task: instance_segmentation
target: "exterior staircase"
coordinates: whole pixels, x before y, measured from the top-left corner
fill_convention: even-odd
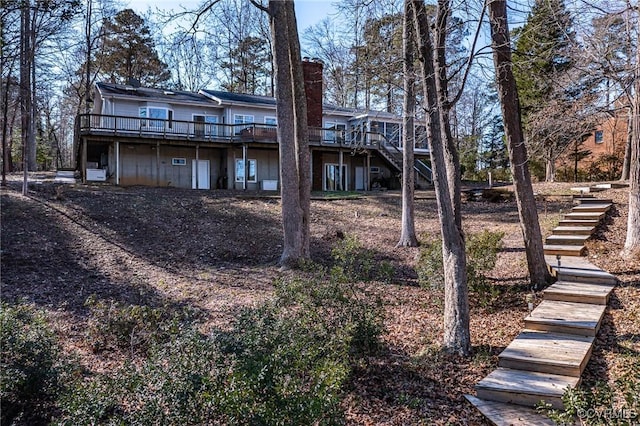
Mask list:
[[[378,151],[383,158],[399,172],[402,172],[403,168],[403,152],[396,146],[390,143],[380,143],[378,146]],[[428,185],[433,183],[432,171],[422,159],[414,159],[414,169],[419,178],[423,179]]]
[[[567,388],[577,388],[592,351],[595,337],[602,322],[609,296],[616,283],[616,278],[580,257],[584,249],[584,243],[594,231],[597,224],[612,205],[611,200],[599,199],[591,197],[578,197],[578,204],[553,231],[553,235],[548,238],[545,245],[545,259],[551,272],[559,280],[544,291],[543,300],[525,319],[525,328],[499,356],[498,368],[475,385],[476,396],[464,395],[467,399],[495,425],[553,425],[554,423],[531,408],[543,401],[558,409],[563,408],[562,397]],[[573,219],[573,215],[593,215],[588,218]]]

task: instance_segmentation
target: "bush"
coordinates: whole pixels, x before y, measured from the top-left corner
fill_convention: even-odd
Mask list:
[[[346,281],[360,281],[376,279],[388,283],[392,281],[394,273],[393,265],[389,261],[376,262],[373,251],[363,247],[355,235],[347,235],[336,244],[331,253],[334,263],[334,268],[333,272],[335,277],[340,276]]]
[[[494,268],[497,260],[497,254],[502,246],[502,240],[504,233],[485,230],[479,233],[469,235],[466,242],[467,278],[467,283],[470,291],[477,293],[481,304],[486,305],[497,296],[498,292],[496,288],[487,281],[486,274]],[[419,254],[417,270],[419,286],[442,289],[444,283],[444,274],[441,239],[433,239],[423,243]]]
[[[149,357],[138,366],[131,364],[111,376],[101,375],[80,382],[62,399],[60,424],[156,424],[160,425],[221,424],[341,424],[343,420],[340,403],[345,383],[354,365],[377,349],[382,328],[381,303],[363,296],[352,286],[320,270],[316,277],[308,280],[296,279],[276,282],[275,298],[256,308],[243,308],[231,330],[217,332],[207,337],[193,328],[173,330],[168,341],[152,343],[149,348]]]
[[[426,240],[421,243],[420,251],[418,257],[417,268],[418,282],[421,287],[435,289],[442,289],[444,285],[444,275],[442,249],[442,243],[440,238]]]
[[[564,406],[563,410],[553,409],[550,404],[541,404],[536,408],[545,414],[558,425],[571,425],[576,424],[576,417],[581,424],[592,425],[636,425],[640,417],[640,366],[636,363],[629,372],[616,380],[613,386],[605,382],[598,382],[590,388],[582,387],[566,390],[562,398]]]
[[[0,384],[1,424],[34,424],[45,423],[49,417],[55,402],[55,396],[62,388],[65,366],[61,361],[61,351],[54,334],[47,322],[44,314],[30,306],[21,304],[13,306],[1,302],[0,321]]]
[[[193,311],[186,309],[173,313],[166,307],[152,307],[144,305],[125,305],[112,300],[99,300],[94,296],[90,296],[84,304],[91,310],[91,316],[87,326],[87,336],[94,351],[98,352],[115,348],[129,350],[132,354],[145,354],[152,344],[166,341],[186,323],[192,322],[195,315]]]

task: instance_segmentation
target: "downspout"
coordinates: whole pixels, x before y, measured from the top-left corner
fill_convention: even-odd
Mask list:
[[[157,186],[160,186],[160,144],[158,140],[156,143],[156,182]]]

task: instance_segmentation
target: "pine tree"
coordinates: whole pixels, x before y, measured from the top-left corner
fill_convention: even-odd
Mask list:
[[[150,34],[150,29],[143,19],[130,9],[125,9],[117,14],[114,18],[105,20],[103,27],[103,37],[101,49],[96,55],[95,61],[105,77],[111,82],[125,84],[132,78],[138,80],[142,85],[154,87],[169,80],[170,74],[166,64],[159,59],[154,42]]]

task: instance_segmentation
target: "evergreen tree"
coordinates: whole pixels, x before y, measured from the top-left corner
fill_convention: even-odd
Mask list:
[[[155,49],[155,44],[150,34],[150,29],[143,19],[130,9],[125,9],[117,14],[113,19],[105,19],[103,26],[103,35],[101,49],[96,55],[95,61],[105,78],[114,83],[127,84],[131,78],[138,80],[142,86],[156,86],[169,80],[170,74],[166,64],[160,60]]]
[[[271,60],[271,53],[269,47],[268,41],[262,38],[253,36],[247,36],[239,42],[236,48],[230,51],[228,61],[222,62],[222,68],[229,70],[228,74],[230,77],[228,81],[221,86],[226,90],[232,92],[254,94],[260,94],[266,92],[265,88],[268,84],[270,70],[268,66]]]
[[[570,49],[573,41],[572,21],[563,0],[536,0],[524,26],[513,33],[516,40],[513,61],[514,72],[525,126],[530,115],[547,103],[554,94],[560,75],[568,70],[572,65]]]

